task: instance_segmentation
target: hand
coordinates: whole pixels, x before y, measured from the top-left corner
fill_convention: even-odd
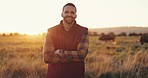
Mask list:
[[[59,51],[61,50],[57,49],[54,53],[55,54],[59,54],[60,52]]]
[[[58,54],[60,57],[64,57],[64,54],[62,49],[57,49],[54,53],[54,54]]]

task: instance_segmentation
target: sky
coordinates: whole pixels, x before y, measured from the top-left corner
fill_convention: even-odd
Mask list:
[[[62,8],[65,4],[70,2],[75,4],[77,8],[77,17],[76,19],[77,23],[83,26],[90,28],[101,28],[112,27],[131,26],[137,26],[148,27],[148,0],[0,0],[0,33],[7,32],[16,32],[30,34],[36,34],[44,32],[47,32],[47,29],[56,25],[59,24],[60,20],[62,20],[61,13],[62,12]]]

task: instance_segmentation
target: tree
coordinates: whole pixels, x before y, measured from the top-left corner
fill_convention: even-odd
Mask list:
[[[117,36],[127,36],[127,33],[126,32],[122,32]]]
[[[13,36],[13,33],[10,33],[9,36]]]
[[[4,34],[3,32],[2,36],[6,36],[5,32]]]
[[[14,36],[19,36],[21,34],[17,33],[14,33]]]

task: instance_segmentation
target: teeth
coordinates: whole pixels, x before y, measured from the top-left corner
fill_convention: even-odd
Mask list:
[[[66,17],[69,18],[73,18],[71,17]]]
[[[70,18],[72,17],[68,17],[66,18]]]

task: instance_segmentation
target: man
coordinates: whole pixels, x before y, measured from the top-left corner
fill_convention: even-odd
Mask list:
[[[84,64],[84,60],[88,53],[89,42],[88,29],[77,24],[75,20],[77,16],[76,11],[77,11],[75,5],[71,3],[67,3],[63,8],[61,15],[63,18],[63,20],[61,20],[60,24],[48,29],[48,32],[46,36],[46,40],[45,41],[43,50],[44,54],[44,62],[48,64],[48,68],[46,78],[84,78],[84,70],[85,72]]]

